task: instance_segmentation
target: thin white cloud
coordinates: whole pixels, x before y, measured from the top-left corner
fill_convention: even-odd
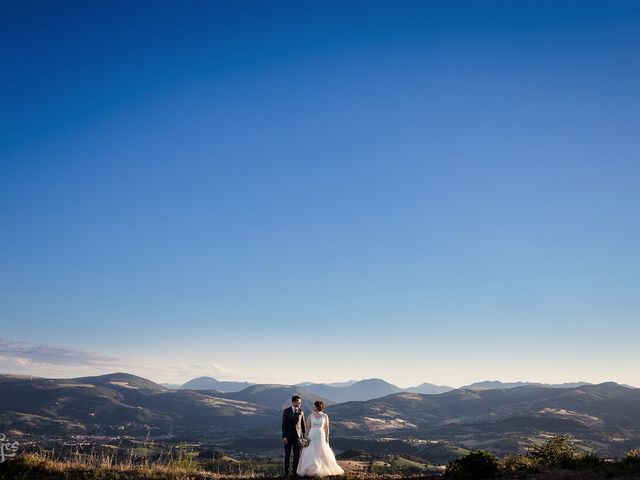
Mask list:
[[[66,347],[27,343],[28,342],[17,341],[4,338],[0,338],[0,357],[15,359],[16,363],[25,365],[30,364],[74,365],[81,364],[92,366],[97,365],[110,365],[118,362],[117,358],[83,350]]]
[[[168,365],[136,361],[70,347],[30,343],[0,337],[0,372],[5,373],[28,375],[51,378],[66,378],[99,375],[116,372],[125,372],[141,376],[159,383],[176,383],[181,384],[193,378],[201,376],[210,376],[222,380],[230,380],[243,379],[240,373],[214,362],[200,362],[183,365],[178,364]]]

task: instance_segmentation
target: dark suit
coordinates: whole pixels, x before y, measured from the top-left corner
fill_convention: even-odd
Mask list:
[[[293,474],[295,477],[296,473],[300,454],[300,448],[299,439],[304,437],[306,433],[305,428],[304,414],[299,406],[297,415],[294,411],[292,406],[283,411],[282,424],[282,439],[286,438],[287,442],[284,446],[285,452],[284,467],[286,476],[289,472],[291,452],[293,450]]]

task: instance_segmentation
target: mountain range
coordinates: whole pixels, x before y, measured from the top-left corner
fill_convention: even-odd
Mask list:
[[[385,393],[394,386],[378,379],[365,380],[341,387],[320,384],[290,385],[251,385],[237,392],[220,392],[215,390],[173,389],[128,373],[115,373],[106,375],[68,379],[53,379],[14,375],[0,375],[0,431],[11,436],[38,435],[68,438],[72,435],[98,435],[169,436],[180,438],[220,438],[220,431],[245,448],[249,438],[264,437],[264,444],[273,446],[273,439],[278,437],[282,409],[288,405],[293,393],[303,396],[303,411],[310,411],[314,400],[323,399],[331,419],[332,436],[350,448],[356,442],[375,442],[390,438],[411,440],[419,448],[425,448],[434,442],[444,442],[469,448],[486,448],[495,451],[516,451],[534,440],[556,433],[569,433],[587,448],[603,454],[618,455],[640,444],[640,390],[609,382],[596,385],[584,384],[563,387],[526,384],[507,388],[490,388],[484,385],[430,394],[403,392]],[[359,396],[383,395],[365,400],[339,402],[319,393],[337,394],[333,389]]]
[[[436,395],[401,393],[363,402],[348,402],[335,405],[330,409],[333,432],[340,437],[359,436],[414,438],[429,440],[440,439],[474,449],[482,448],[504,453],[520,450],[534,440],[542,440],[552,434],[570,434],[588,450],[595,450],[604,455],[621,455],[640,444],[640,389],[608,382],[601,384],[562,388],[527,385],[505,389],[458,389]]]
[[[346,382],[326,383],[305,382],[294,385],[303,391],[310,392],[317,396],[339,403],[350,401],[364,401],[388,395],[402,392],[428,394],[439,394],[454,390],[454,388],[425,382],[417,386],[408,388],[402,388],[378,378],[360,380],[350,380]],[[245,381],[241,382],[233,381],[221,381],[211,377],[203,376],[191,380],[179,386],[167,384],[164,385],[172,388],[202,390],[213,390],[226,393],[241,391],[254,384]],[[519,382],[505,383],[495,380],[478,382],[461,387],[461,389],[507,389],[530,385],[554,388],[571,388],[588,384],[587,382],[578,382],[559,384],[547,384],[528,382]]]
[[[156,433],[168,433],[176,430],[185,431],[207,427],[219,428],[256,427],[271,425],[275,416],[279,415],[280,410],[273,407],[211,395],[206,391],[171,389],[138,376],[125,373],[115,373],[100,376],[69,379],[56,379],[11,375],[0,375],[0,432],[19,434],[69,435],[76,434],[113,435],[125,431],[134,436],[152,430]]]

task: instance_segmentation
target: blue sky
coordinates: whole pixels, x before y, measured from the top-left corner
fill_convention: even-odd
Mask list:
[[[403,387],[429,381],[454,386],[485,379],[555,382],[612,380],[640,386],[637,343],[640,336],[640,139],[640,6],[635,2],[318,2],[33,2],[9,1],[0,6],[3,67],[0,118],[0,355],[5,371],[64,377],[124,370],[160,381],[181,382],[198,375],[265,382],[333,381],[380,376]]]

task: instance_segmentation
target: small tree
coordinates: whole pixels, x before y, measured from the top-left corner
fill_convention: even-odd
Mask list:
[[[511,454],[503,457],[501,461],[502,467],[505,471],[509,472],[524,471],[528,471],[532,472],[538,470],[536,462],[531,458],[525,455],[517,454]]]
[[[444,477],[456,480],[466,480],[485,479],[493,477],[497,473],[499,464],[498,458],[494,455],[486,451],[478,450],[470,453],[460,458],[450,461],[447,466]]]
[[[502,468],[509,472],[521,471],[536,472],[546,468],[591,469],[605,462],[603,459],[592,453],[583,454],[579,452],[575,446],[571,444],[567,435],[556,435],[545,443],[537,443],[530,447],[525,454],[511,455],[505,456],[502,460]]]
[[[569,437],[566,435],[556,435],[547,442],[543,444],[538,443],[533,445],[527,453],[527,456],[533,460],[539,466],[549,466],[570,467],[575,460],[581,456],[575,446],[569,442]]]

